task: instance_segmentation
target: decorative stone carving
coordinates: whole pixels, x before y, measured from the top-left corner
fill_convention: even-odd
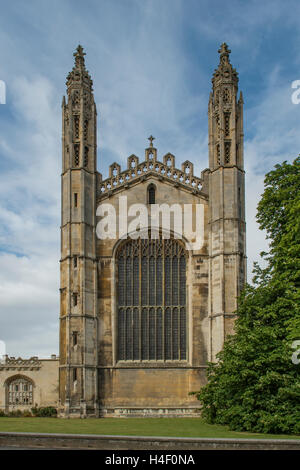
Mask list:
[[[98,197],[100,198],[106,196],[109,191],[123,187],[127,184],[144,178],[147,174],[151,174],[174,183],[174,185],[182,184],[185,187],[200,193],[202,189],[203,183],[202,179],[193,175],[193,165],[190,161],[183,162],[181,170],[175,168],[175,157],[170,152],[163,157],[163,163],[158,161],[147,158],[144,162],[140,163],[138,157],[134,155],[128,156],[128,169],[122,172],[119,164],[113,163],[110,167],[109,178],[103,180],[97,189]],[[156,155],[156,148],[149,147],[146,151],[153,151],[153,155]]]

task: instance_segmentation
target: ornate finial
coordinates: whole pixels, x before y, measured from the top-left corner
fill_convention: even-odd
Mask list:
[[[73,54],[75,58],[75,66],[80,68],[83,67],[84,69],[85,65],[84,56],[86,55],[83,51],[83,47],[79,44],[77,48],[75,53]]]
[[[220,55],[220,61],[218,67],[214,72],[212,80],[214,87],[221,83],[222,81],[226,81],[231,80],[237,84],[238,82],[238,75],[235,68],[233,68],[231,64],[229,59],[229,55],[231,51],[225,42],[221,44],[221,45],[218,51]]]
[[[153,140],[155,140],[155,139],[151,134],[150,137],[148,139],[150,142],[150,147],[153,148]]]
[[[71,72],[68,74],[66,83],[68,88],[73,84],[76,83],[77,86],[80,83],[87,87],[92,91],[92,83],[93,83],[89,74],[85,67],[85,61],[84,56],[87,54],[83,51],[83,47],[79,44],[76,50],[73,54],[75,58],[75,63]]]
[[[231,52],[231,51],[228,47],[228,46],[225,42],[223,43],[222,43],[219,50],[218,51],[218,52],[220,55],[221,58],[225,53],[228,56]]]
[[[228,47],[228,46],[225,42],[223,43],[222,43],[218,52],[220,55],[220,64],[228,64],[229,62],[229,55],[231,52],[231,51]]]

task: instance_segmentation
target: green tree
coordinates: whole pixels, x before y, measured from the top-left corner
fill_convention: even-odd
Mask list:
[[[211,423],[227,424],[232,430],[274,433],[300,433],[300,365],[292,362],[292,345],[294,340],[300,340],[300,156],[291,164],[284,162],[266,175],[264,192],[257,208],[257,218],[260,228],[265,230],[269,239],[269,253],[260,253],[267,263],[264,269],[255,264],[254,269],[253,286],[247,285],[240,297],[235,326],[235,334],[226,339],[223,350],[218,354],[218,364],[210,363],[208,369],[208,383],[199,392],[195,392],[202,405],[203,416]]]

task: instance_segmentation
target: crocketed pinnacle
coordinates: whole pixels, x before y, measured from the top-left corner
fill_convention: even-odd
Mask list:
[[[75,59],[75,67],[78,68],[85,68],[85,63],[84,56],[86,55],[84,51],[83,52],[83,47],[79,44],[76,50],[73,55],[74,55]]]
[[[76,50],[73,54],[75,61],[72,71],[68,74],[66,83],[68,88],[74,85],[74,86],[78,87],[78,85],[82,85],[86,87],[92,91],[92,81],[90,76],[85,66],[85,61],[84,56],[86,55],[84,51],[82,46],[79,44],[76,49]]]

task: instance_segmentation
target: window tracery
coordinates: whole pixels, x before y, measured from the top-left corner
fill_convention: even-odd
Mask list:
[[[176,239],[145,239],[129,240],[122,243],[118,250],[116,258],[117,266],[117,292],[118,300],[117,323],[117,352],[118,360],[131,361],[186,360],[186,253],[181,243]]]
[[[19,377],[11,381],[8,386],[8,405],[33,405],[33,385],[31,381],[23,377]]]

